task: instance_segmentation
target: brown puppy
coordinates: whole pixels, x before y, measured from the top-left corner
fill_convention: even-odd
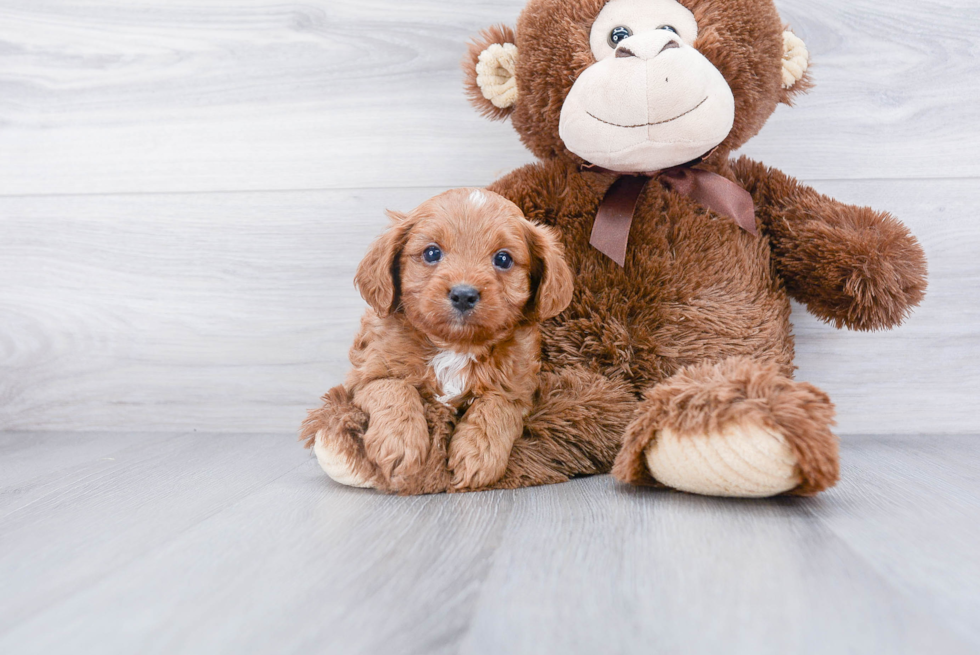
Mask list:
[[[556,316],[572,301],[573,275],[564,261],[560,245],[551,230],[528,222],[515,204],[494,193],[477,189],[456,189],[432,198],[407,215],[389,212],[393,225],[373,244],[358,269],[354,282],[369,305],[350,355],[353,367],[344,385],[353,402],[370,417],[362,445],[382,478],[380,487],[395,490],[409,489],[426,466],[432,466],[431,439],[426,420],[428,404],[442,403],[461,416],[447,448],[453,489],[475,489],[492,484],[504,474],[513,443],[523,432],[523,419],[531,406],[540,367],[540,321]]]

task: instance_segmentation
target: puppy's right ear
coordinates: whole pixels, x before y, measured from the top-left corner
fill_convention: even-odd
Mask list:
[[[517,68],[518,54],[514,30],[504,25],[497,25],[484,30],[470,43],[469,50],[462,63],[465,76],[466,93],[472,104],[485,116],[494,120],[502,120],[511,114],[518,100]]]
[[[390,228],[374,241],[358,267],[353,283],[365,301],[382,317],[387,317],[396,310],[400,300],[399,256],[404,246],[413,223],[409,216],[388,210],[387,215],[392,221]]]
[[[525,227],[527,241],[532,258],[531,279],[534,295],[528,306],[536,320],[546,320],[556,316],[566,309],[573,299],[574,281],[573,273],[563,257],[563,249],[555,232],[550,228],[532,223],[527,221]]]

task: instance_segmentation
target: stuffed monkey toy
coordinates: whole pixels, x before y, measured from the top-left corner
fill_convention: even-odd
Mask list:
[[[777,106],[809,88],[808,54],[802,41],[785,28],[771,0],[530,0],[514,29],[498,25],[477,37],[464,61],[469,95],[480,112],[493,119],[508,118],[538,162],[510,173],[488,187],[517,204],[529,219],[557,229],[576,281],[573,300],[564,312],[544,324],[541,387],[503,477],[490,487],[508,488],[564,481],[573,476],[611,472],[623,482],[718,496],[813,495],[834,485],[840,470],[832,400],[815,386],[794,379],[790,298],[835,327],[874,332],[900,324],[925,295],[926,261],[919,243],[899,221],[885,212],[842,204],[757,161],[729,156],[759,131]],[[359,439],[370,418],[337,388],[304,424],[304,436],[315,445],[323,467],[345,483],[397,491],[388,481],[378,479]]]

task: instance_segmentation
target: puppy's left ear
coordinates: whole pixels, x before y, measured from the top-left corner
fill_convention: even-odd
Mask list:
[[[399,256],[405,245],[409,233],[414,223],[409,216],[388,210],[387,214],[392,221],[390,228],[374,241],[358,267],[353,283],[365,301],[383,318],[388,316],[396,310],[400,301],[400,283]]]
[[[572,298],[574,287],[573,275],[563,256],[563,249],[554,231],[547,227],[528,222],[526,226],[526,236],[532,260],[531,265],[532,298],[529,304],[529,314],[540,320],[545,320],[558,315],[568,306]]]

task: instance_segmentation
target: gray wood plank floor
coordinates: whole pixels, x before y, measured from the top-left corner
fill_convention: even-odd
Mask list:
[[[329,482],[289,435],[156,434],[94,433],[76,435],[65,448],[63,434],[7,433],[0,445],[0,653],[37,653],[720,653],[967,653],[980,651],[980,480],[980,437],[844,438],[844,482],[819,498],[742,502],[623,487],[605,476],[521,491],[397,499]]]

